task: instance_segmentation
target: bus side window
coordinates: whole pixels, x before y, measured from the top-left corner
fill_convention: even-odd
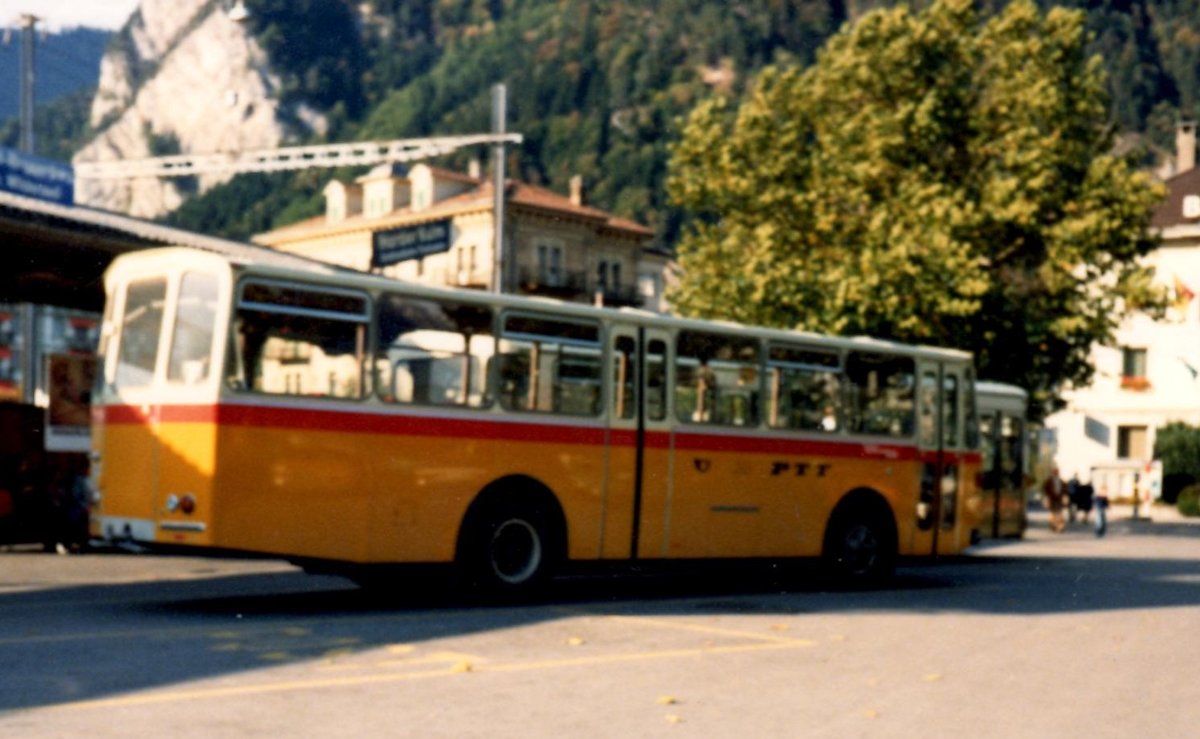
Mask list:
[[[629,420],[636,417],[638,397],[637,382],[637,356],[635,340],[628,336],[618,336],[613,343],[612,412],[613,418]]]
[[[768,401],[767,422],[772,428],[813,431],[832,433],[840,430],[841,364],[839,355],[834,351],[786,346],[773,345],[769,348],[767,369]]]
[[[386,402],[460,406],[479,408],[489,403],[486,387],[486,370],[494,352],[491,311],[488,307],[393,295],[381,297],[378,312],[378,338],[375,365],[377,394]]]
[[[602,411],[602,354],[599,325],[593,322],[554,319],[518,314],[505,316],[497,355],[500,404],[507,410],[522,412],[543,412],[579,416],[596,416]]]
[[[910,438],[915,432],[915,369],[913,359],[906,357],[856,351],[848,353],[846,362],[847,396],[847,424],[852,433]]]
[[[950,447],[957,447],[959,438],[959,425],[958,420],[959,404],[958,377],[947,373],[943,378],[943,398],[942,411],[943,445]]]
[[[757,341],[728,335],[685,331],[678,334],[676,361],[676,417],[685,423],[742,426],[758,426],[759,368],[759,347]]]
[[[939,445],[937,418],[937,373],[931,370],[927,370],[922,373],[920,381],[919,414],[919,441],[924,446],[932,448]]]
[[[646,389],[645,410],[647,419],[654,421],[664,421],[667,416],[668,386],[668,377],[666,367],[667,346],[665,342],[660,340],[652,340],[648,344],[645,360],[646,368]]]
[[[349,291],[323,290],[307,286],[252,280],[242,284],[235,322],[234,347],[237,355],[233,360],[230,383],[234,388],[263,393],[351,399],[361,399],[364,385],[363,371],[369,302],[365,295]]]

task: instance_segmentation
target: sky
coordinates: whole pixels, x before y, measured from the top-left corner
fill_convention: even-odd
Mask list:
[[[0,0],[0,27],[13,27],[20,15],[31,13],[41,19],[39,28],[54,30],[74,26],[85,26],[115,30],[120,28],[138,6],[139,0]]]

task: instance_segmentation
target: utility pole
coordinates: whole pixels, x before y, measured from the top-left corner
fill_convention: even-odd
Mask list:
[[[33,122],[34,114],[35,53],[35,25],[41,19],[31,14],[22,14],[18,20],[22,33],[20,67],[20,96],[19,100],[20,128],[20,151],[29,154],[35,153],[35,146]]]
[[[498,138],[493,146],[493,182],[494,196],[493,200],[494,234],[493,250],[494,254],[493,275],[493,293],[504,293],[508,287],[507,270],[507,261],[504,245],[505,220],[504,216],[505,194],[505,148],[503,138]],[[492,89],[492,134],[498,137],[504,135],[506,120],[506,85],[497,83]]]

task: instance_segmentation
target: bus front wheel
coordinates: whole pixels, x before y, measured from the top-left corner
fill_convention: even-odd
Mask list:
[[[530,505],[494,503],[474,511],[467,524],[459,556],[459,565],[471,586],[492,594],[503,595],[517,595],[531,593],[544,583],[552,569],[556,554],[547,519],[537,507]]]

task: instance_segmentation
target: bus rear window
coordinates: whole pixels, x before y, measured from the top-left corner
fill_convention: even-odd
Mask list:
[[[131,282],[127,287],[121,323],[115,378],[114,383],[119,388],[149,386],[153,381],[161,332],[167,286],[165,277]]]

